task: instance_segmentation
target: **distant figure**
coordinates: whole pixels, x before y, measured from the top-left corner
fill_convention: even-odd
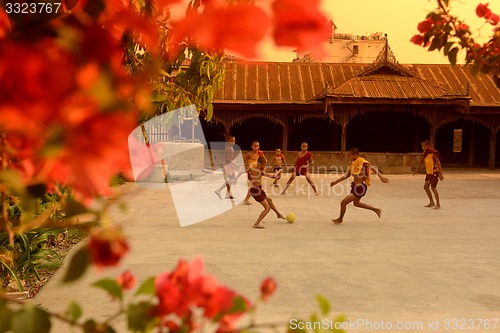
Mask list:
[[[376,213],[380,219],[382,213],[381,209],[373,207],[367,204],[360,202],[361,198],[366,195],[367,189],[370,184],[370,171],[374,172],[380,179],[384,183],[388,183],[389,179],[381,175],[379,171],[371,165],[368,161],[363,158],[359,157],[359,151],[355,148],[350,148],[348,157],[352,162],[348,171],[344,176],[331,183],[331,186],[334,186],[340,182],[348,178],[352,175],[354,179],[351,185],[351,193],[344,198],[341,202],[340,216],[336,219],[332,219],[333,223],[338,224],[342,223],[346,211],[346,207],[350,202],[354,202],[354,206],[370,210]]]
[[[256,222],[254,223],[253,228],[264,229],[264,226],[261,226],[260,223],[269,212],[272,209],[276,214],[278,219],[285,219],[285,217],[278,211],[271,198],[268,198],[265,192],[262,187],[262,176],[266,176],[274,179],[274,175],[268,175],[265,171],[266,163],[266,159],[263,157],[259,157],[256,162],[256,164],[253,164],[249,169],[248,173],[248,177],[251,186],[249,191],[252,197],[264,207],[264,209],[259,216]]]
[[[234,198],[231,192],[231,189],[234,184],[236,180],[236,176],[240,167],[235,161],[236,155],[234,150],[235,138],[234,136],[230,136],[226,145],[225,149],[224,166],[223,165],[224,173],[225,183],[218,189],[213,192],[222,200],[221,192],[225,187],[227,191],[225,198],[228,199],[234,199]]]
[[[304,176],[313,189],[315,195],[317,195],[317,188],[315,184],[312,180],[309,174],[309,166],[313,163],[312,154],[307,151],[309,145],[305,142],[301,144],[301,151],[297,155],[297,160],[294,168],[289,171],[293,172],[290,178],[286,184],[284,189],[282,195],[286,193],[286,191],[297,175],[298,176]]]
[[[424,207],[434,207],[434,209],[440,209],[440,203],[439,194],[437,189],[438,181],[440,180],[444,180],[444,178],[440,161],[440,153],[436,150],[430,147],[430,144],[428,140],[421,141],[421,145],[423,154],[419,164],[415,170],[413,174],[414,176],[418,171],[423,162],[425,161],[426,171],[426,176],[424,184],[424,189],[429,199],[429,203]],[[432,194],[434,193],[435,198],[434,202]],[[432,189],[432,193],[431,192],[430,188]]]
[[[287,166],[286,162],[285,157],[282,153],[281,149],[277,148],[273,160],[274,171],[275,179],[273,183],[275,187],[278,187],[277,181],[281,178],[283,171],[283,164],[287,170]]]

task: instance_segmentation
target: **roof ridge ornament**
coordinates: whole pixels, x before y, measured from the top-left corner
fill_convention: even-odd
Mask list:
[[[408,69],[399,63],[396,58],[389,45],[388,40],[388,36],[386,32],[384,35],[385,39],[385,43],[382,49],[372,64],[360,70],[357,74],[359,76],[366,76],[371,74],[377,70],[382,67],[388,67],[395,71],[404,76],[411,76],[416,77],[414,71]]]

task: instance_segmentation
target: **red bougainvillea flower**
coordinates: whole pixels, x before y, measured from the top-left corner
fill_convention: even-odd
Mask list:
[[[272,5],[274,16],[274,20],[273,35],[276,45],[281,46],[296,47],[302,50],[313,50],[323,43],[331,31],[328,26],[326,17],[318,8],[319,4],[319,0],[311,0],[307,1],[301,0],[275,0]]]
[[[260,289],[261,291],[261,297],[263,300],[267,300],[270,296],[274,294],[277,288],[277,284],[273,277],[268,277],[262,281]]]
[[[431,18],[427,18],[427,19],[421,22],[417,25],[418,30],[422,33],[426,33],[430,31],[432,28],[434,24],[434,22]]]
[[[413,43],[420,46],[424,43],[424,36],[416,34],[417,35],[415,35],[409,40]]]
[[[457,30],[460,31],[461,31],[465,32],[470,30],[470,28],[467,24],[463,23],[461,23],[457,26]]]
[[[224,286],[220,285],[212,275],[204,275],[204,264],[200,258],[195,258],[192,262],[180,261],[174,271],[158,275],[155,280],[155,288],[159,303],[153,313],[161,318],[165,318],[171,315],[175,315],[181,318],[185,318],[189,317],[193,308],[197,308],[201,309],[204,317],[210,319],[221,318],[225,318],[225,325],[233,326],[234,324],[244,312],[244,310],[234,313],[230,311],[234,304],[237,297],[243,298],[248,310],[251,305],[247,300],[238,295],[233,291]]]
[[[129,270],[128,270],[123,273],[117,277],[117,281],[120,286],[125,290],[129,290],[133,288],[135,286],[137,279]]]
[[[496,14],[490,14],[488,17],[488,22],[492,25],[496,26],[499,22],[499,16]]]
[[[87,245],[90,255],[90,261],[100,269],[106,267],[114,266],[118,265],[120,261],[129,250],[129,246],[120,229],[114,226],[110,226],[110,227],[95,229],[91,232],[89,241]]]
[[[483,17],[488,18],[491,14],[492,13],[490,9],[488,7],[489,3],[485,3],[487,4],[479,4],[476,8],[476,12],[477,16],[481,18]]]
[[[224,49],[237,52],[243,56],[249,58],[256,57],[256,45],[264,36],[267,30],[269,23],[269,18],[263,10],[254,5],[244,4],[236,4],[236,5],[212,6],[207,6],[201,14],[194,12],[190,12],[184,19],[174,23],[173,34],[170,45],[175,54],[176,45],[184,41],[197,45],[203,49],[211,51]]]

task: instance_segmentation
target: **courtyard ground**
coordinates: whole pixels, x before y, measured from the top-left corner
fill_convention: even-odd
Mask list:
[[[201,223],[180,227],[169,189],[163,187],[144,189],[133,183],[124,185],[128,209],[125,213],[116,207],[113,211],[114,221],[123,224],[131,246],[131,253],[125,259],[121,267],[100,273],[92,269],[76,283],[64,285],[60,283],[66,267],[58,271],[31,302],[54,311],[64,311],[69,300],[76,300],[84,307],[84,316],[103,320],[117,310],[102,291],[89,287],[90,283],[103,276],[116,276],[128,268],[142,281],[150,276],[173,269],[180,258],[203,257],[207,272],[213,274],[220,282],[253,299],[258,298],[261,279],[272,275],[278,282],[278,292],[265,304],[259,306],[256,316],[259,323],[282,322],[283,333],[292,319],[305,318],[318,308],[314,297],[319,293],[331,301],[331,318],[344,313],[351,321],[347,332],[500,332],[500,184],[500,171],[477,170],[445,171],[445,180],[439,183],[442,205],[440,210],[425,208],[427,201],[423,188],[423,175],[388,175],[391,182],[384,185],[375,177],[364,201],[382,209],[383,213],[380,219],[372,212],[349,206],[343,224],[335,226],[330,219],[338,217],[339,203],[348,190],[349,181],[345,181],[332,191],[328,184],[337,177],[330,175],[312,175],[322,192],[318,197],[312,196],[304,178],[298,177],[285,196],[274,193],[270,179],[265,187],[283,214],[294,211],[298,218],[293,224],[277,219],[272,212],[266,217],[263,230],[253,229],[252,225],[260,212],[261,206],[254,201],[252,206],[239,205],[228,211]],[[491,324],[488,330],[477,320],[472,327],[470,319],[488,319]],[[72,332],[66,326],[57,324],[53,332]],[[123,320],[117,319],[116,326],[120,332],[126,332]],[[284,186],[287,176],[279,182]],[[469,326],[463,326],[464,320],[468,320]]]

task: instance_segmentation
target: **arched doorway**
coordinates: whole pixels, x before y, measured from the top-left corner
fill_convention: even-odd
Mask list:
[[[300,123],[291,124],[289,125],[291,129],[288,138],[288,150],[296,151],[300,150],[301,142],[308,142],[309,150],[316,151],[340,151],[340,145],[341,127],[329,119],[319,118],[310,118],[304,120]]]
[[[225,127],[222,123],[218,122],[218,123],[214,121],[208,122],[204,119],[201,119],[201,124],[205,138],[207,142],[224,142],[225,140]]]
[[[283,130],[283,126],[264,118],[259,118],[255,117],[244,120],[239,124],[234,124],[230,130],[230,133],[236,137],[237,144],[244,150],[250,150],[253,141],[258,141],[260,144],[260,149],[263,150],[270,151],[274,150],[282,145]]]
[[[489,158],[489,150],[490,130],[484,126],[462,119],[441,126],[436,133],[436,148],[441,154],[443,160],[443,164],[449,166],[464,166],[487,167]]]
[[[354,146],[363,152],[385,152],[400,153],[417,152],[421,151],[420,146],[421,141],[429,138],[430,132],[430,126],[424,118],[419,117],[407,112],[400,112],[389,111],[385,112],[372,112],[354,117],[349,123],[347,127],[347,131],[346,150]]]

